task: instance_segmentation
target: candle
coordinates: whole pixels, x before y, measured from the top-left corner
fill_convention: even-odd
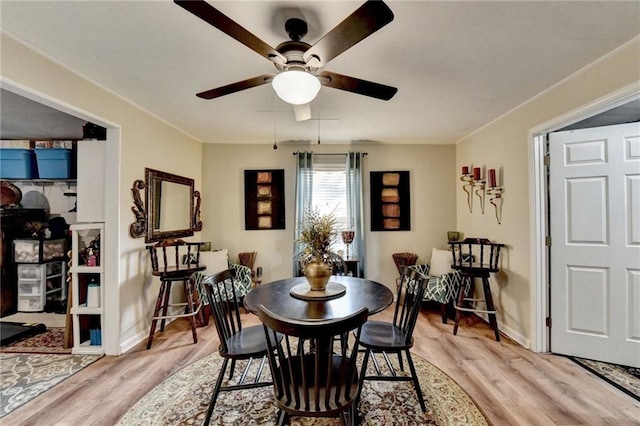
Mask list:
[[[492,189],[493,188],[497,186],[496,181],[496,173],[495,169],[490,169],[489,172],[489,185]]]
[[[463,166],[462,169],[462,174],[464,175],[468,175],[469,173],[469,167],[467,166]]]
[[[474,180],[480,180],[480,168],[474,168]]]

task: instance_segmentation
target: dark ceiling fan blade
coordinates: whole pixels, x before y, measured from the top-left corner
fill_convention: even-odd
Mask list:
[[[173,0],[176,4],[243,44],[268,59],[274,62],[283,63],[287,62],[284,56],[256,36],[209,4],[203,0]]]
[[[196,96],[205,99],[211,99],[219,97],[254,87],[269,83],[273,79],[274,75],[272,74],[265,74],[220,87],[197,93]]]
[[[383,100],[390,100],[396,93],[398,89],[397,88],[369,81],[343,75],[327,71],[323,71],[318,74],[319,80],[324,86],[347,91]]]
[[[370,1],[365,3],[324,36],[304,53],[304,59],[307,64],[317,68],[323,66],[336,57],[351,47],[391,22],[394,18],[393,11],[382,1]]]

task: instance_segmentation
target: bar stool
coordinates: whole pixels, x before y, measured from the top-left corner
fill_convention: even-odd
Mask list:
[[[500,250],[505,244],[492,243],[488,239],[474,238],[467,238],[460,242],[448,242],[452,249],[453,261],[452,268],[461,271],[464,277],[458,293],[457,301],[455,305],[456,313],[453,334],[456,335],[459,323],[461,312],[469,312],[486,313],[489,318],[490,326],[494,330],[496,341],[500,341],[495,309],[489,283],[490,274],[500,271],[498,266]],[[481,278],[483,286],[484,299],[469,297],[469,292],[475,278]],[[485,304],[485,309],[477,308],[477,304]],[[469,302],[476,304],[470,307]]]
[[[205,243],[188,242],[178,239],[164,240],[152,245],[146,246],[150,254],[152,269],[152,275],[160,278],[160,287],[153,315],[147,343],[147,350],[151,347],[158,320],[161,320],[160,331],[164,331],[166,319],[188,317],[190,322],[194,343],[197,343],[197,337],[195,317],[200,314],[202,303],[195,298],[195,281],[191,279],[192,274],[206,269],[206,265],[200,265],[200,249]],[[183,282],[187,301],[183,303],[171,303],[170,296],[172,283]],[[185,307],[184,313],[178,313],[168,312],[169,307]]]

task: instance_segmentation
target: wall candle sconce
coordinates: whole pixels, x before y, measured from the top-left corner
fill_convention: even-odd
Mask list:
[[[480,200],[480,206],[482,214],[484,214],[486,180],[481,178],[481,168],[477,167],[473,168],[473,172],[470,172],[470,168],[467,166],[463,166],[460,179],[463,183],[463,189],[467,195],[467,201],[470,213],[472,213],[473,203],[473,197],[474,187],[476,194]]]
[[[473,175],[469,171],[469,166],[463,166],[461,175],[460,179],[463,183],[463,189],[467,194],[467,200],[470,213],[472,213],[472,201],[473,179]]]
[[[502,194],[505,189],[501,186],[497,185],[496,173],[496,169],[489,169],[489,187],[487,191],[490,197],[490,203],[495,207],[495,213],[498,224],[501,224],[502,207],[503,201]]]
[[[481,213],[484,214],[485,206],[485,198],[486,190],[485,192],[486,184],[486,180],[481,178],[481,168],[477,167],[473,169],[474,171],[472,184],[475,189],[475,192],[479,199],[480,203]]]

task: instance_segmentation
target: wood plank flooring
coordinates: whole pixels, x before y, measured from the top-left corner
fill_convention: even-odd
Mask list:
[[[452,321],[444,325],[436,311],[423,310],[414,334],[415,344],[413,351],[439,368],[455,380],[478,404],[489,420],[496,426],[509,425],[640,425],[640,403],[582,368],[565,357],[530,352],[506,338],[496,343],[492,332],[486,324],[475,317],[465,317],[456,337],[452,333]],[[82,371],[0,420],[1,425],[112,425],[138,400],[162,381],[185,366],[217,350],[218,340],[214,325],[198,329],[199,343],[193,344],[187,321],[179,320],[170,325],[164,333],[157,334],[151,350],[145,350],[145,341],[126,354],[119,357],[104,357]],[[256,316],[246,313],[243,318],[246,324],[259,324]],[[391,308],[377,315],[376,319],[391,319]],[[217,372],[210,372],[213,383]]]

